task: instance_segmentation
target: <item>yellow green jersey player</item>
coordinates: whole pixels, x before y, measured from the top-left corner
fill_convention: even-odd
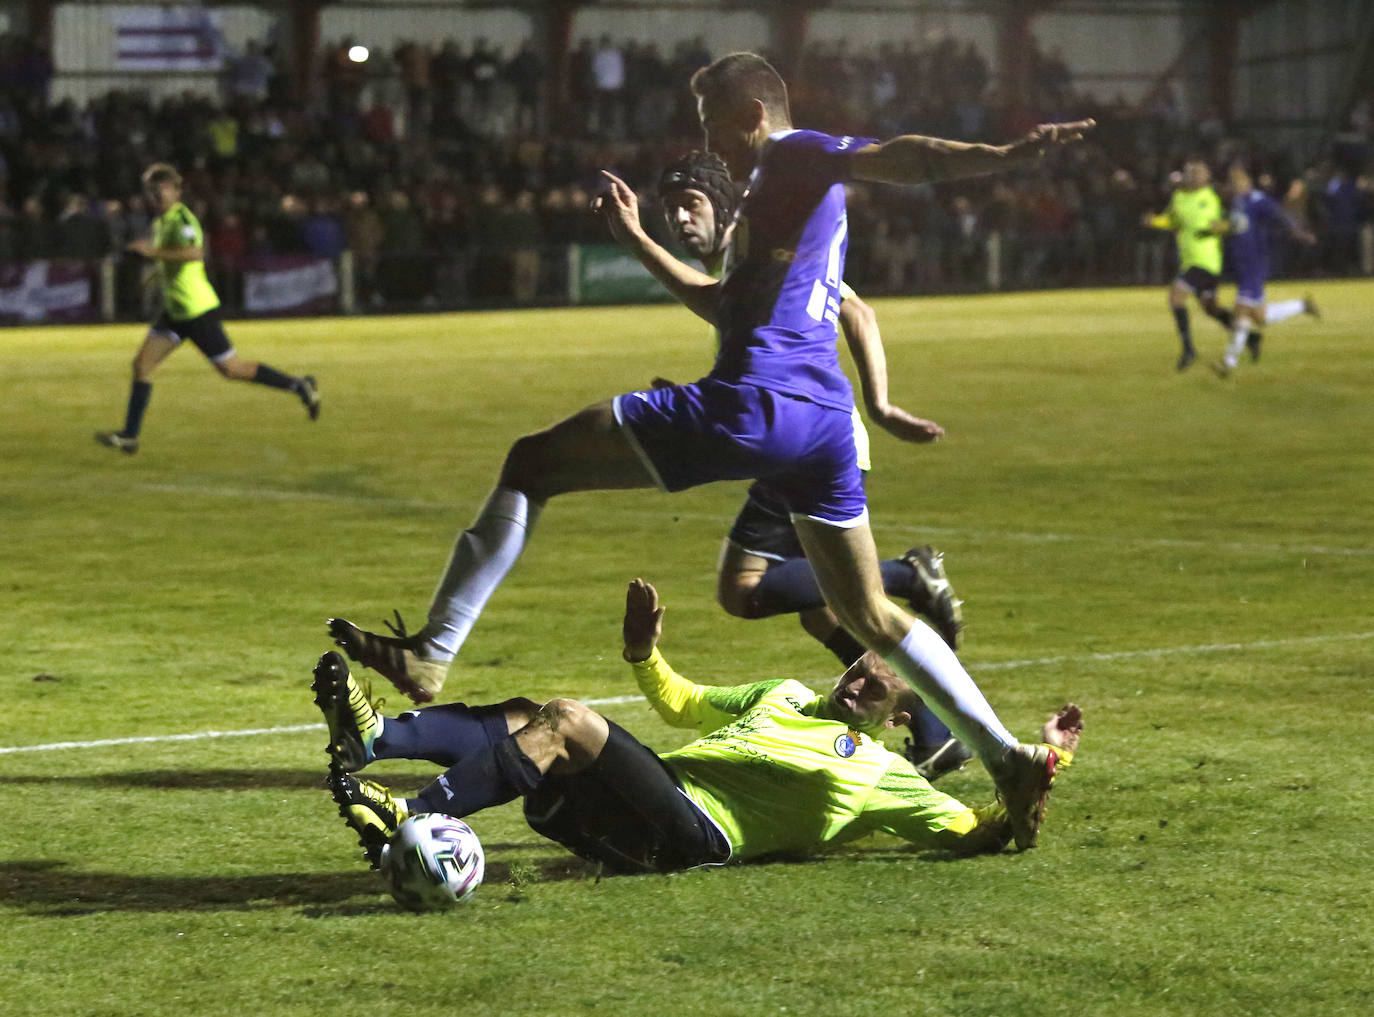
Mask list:
[[[654,587],[635,579],[627,589],[623,653],[642,692],[664,722],[699,733],[688,745],[659,755],[585,704],[561,698],[540,705],[523,697],[481,707],[449,703],[382,718],[365,700],[339,653],[327,653],[316,667],[314,690],[330,730],[331,791],[374,865],[388,836],[407,815],[431,811],[462,817],[523,795],[526,820],[535,831],[613,872],[663,871],[804,854],[882,830],[922,847],[969,853],[1001,850],[1011,838],[1011,825],[1000,802],[974,808],[933,788],[905,758],[886,749],[880,735],[905,723],[918,698],[876,654],[865,653],[823,695],[790,678],[715,687],[693,683],[673,671],[657,648],[663,613]],[[377,759],[427,759],[449,769],[409,799],[353,774]],[[1041,729],[1041,748],[1055,772],[1072,761],[1082,729],[1082,712],[1069,703]]]
[[[1217,289],[1223,261],[1222,237],[1226,231],[1226,217],[1220,198],[1210,184],[1210,168],[1202,160],[1190,160],[1184,165],[1179,185],[1174,191],[1165,211],[1156,215],[1145,215],[1144,224],[1150,228],[1172,232],[1175,236],[1180,269],[1168,289],[1168,302],[1175,320],[1181,344],[1181,352],[1176,366],[1179,371],[1186,370],[1196,359],[1196,350],[1192,339],[1186,301],[1190,294],[1197,299],[1204,312],[1228,329],[1232,323],[1232,314],[1217,303]]]
[[[152,378],[160,364],[188,338],[226,379],[246,381],[286,391],[299,397],[312,421],[318,417],[322,400],[314,376],[289,376],[267,365],[239,357],[225,333],[220,314],[220,301],[206,275],[204,238],[201,225],[194,213],[182,202],[182,179],[174,167],[160,162],[147,167],[141,179],[155,217],[148,236],[132,241],[126,249],[152,261],[154,278],[161,291],[163,308],[149,329],[135,357],[124,427],[118,431],[96,432],[97,442],[130,455],[138,451],[143,418],[152,393]]]

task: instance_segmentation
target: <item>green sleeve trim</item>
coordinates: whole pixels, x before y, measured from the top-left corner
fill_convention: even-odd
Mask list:
[[[914,804],[923,804],[929,795],[930,787],[929,783],[912,770],[906,770],[897,766],[892,766],[885,772],[876,785],[875,790]]]
[[[706,686],[701,696],[705,702],[719,711],[737,716],[744,713],[755,705],[770,692],[782,684],[787,679],[776,679],[735,686]]]
[[[707,686],[691,682],[673,670],[656,647],[645,661],[630,662],[639,688],[654,709],[669,725],[677,727],[695,727],[704,731],[711,731],[731,722],[756,703],[783,680],[768,681],[739,686]]]

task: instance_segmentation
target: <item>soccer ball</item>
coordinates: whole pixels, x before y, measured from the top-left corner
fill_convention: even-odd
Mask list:
[[[382,851],[380,870],[395,900],[404,907],[416,911],[439,909],[468,900],[483,880],[485,868],[484,851],[474,831],[461,820],[442,814],[429,813],[413,815],[404,820]]]

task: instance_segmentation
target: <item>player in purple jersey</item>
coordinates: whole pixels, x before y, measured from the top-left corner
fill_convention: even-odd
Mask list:
[[[1245,164],[1237,162],[1228,169],[1231,192],[1227,247],[1238,288],[1236,296],[1232,337],[1222,360],[1212,365],[1214,371],[1225,379],[1238,365],[1242,352],[1248,348],[1253,359],[1258,360],[1263,327],[1304,313],[1320,318],[1319,311],[1311,296],[1265,304],[1265,285],[1269,270],[1269,246],[1276,232],[1288,232],[1302,244],[1315,244],[1315,237],[1287,214],[1273,198],[1255,186]]]
[[[853,395],[837,361],[835,327],[847,234],[843,182],[852,179],[907,183],[971,175],[1035,163],[1051,148],[1080,139],[1094,122],[1043,125],[1007,146],[968,144],[910,135],[881,144],[792,129],[785,83],[769,63],[753,53],[726,55],[692,77],[708,148],[721,154],[735,179],[750,181],[733,241],[738,255],[723,283],[678,261],[643,232],[623,184],[613,183],[604,207],[618,229],[627,231],[631,248],[677,298],[721,331],[721,351],[711,372],[697,383],[628,394],[592,405],[543,432],[521,438],[511,447],[494,490],[472,526],[459,537],[420,632],[386,637],[333,618],[329,632],[350,657],[383,674],[416,702],[430,701],[442,686],[451,661],[494,591],[517,560],[546,501],[565,492],[660,487],[672,491],[726,478],[763,480],[786,503],[827,602],[846,629],[888,661],[988,768],[1007,807],[1018,848],[1032,848],[1058,759],[1051,749],[1020,743],[1005,727],[943,639],[884,596],[852,434]]]
[[[804,629],[848,666],[865,654],[865,648],[843,629],[826,604],[797,536],[787,505],[774,497],[765,483],[754,484],[723,545],[718,568],[717,598],[722,607],[737,618],[758,619],[795,612]],[[700,261],[712,278],[722,278],[741,193],[718,154],[694,151],[665,166],[658,183],[658,197],[667,226],[686,254]],[[889,401],[885,352],[875,313],[852,289],[842,284],[838,323],[857,370],[869,418],[901,440],[926,443],[940,439],[943,429]],[[924,616],[952,648],[957,650],[963,609],[944,570],[942,553],[927,545],[879,563],[886,594],[907,601],[914,613]],[[908,720],[911,735],[904,753],[922,776],[931,781],[969,760],[972,754],[924,704]],[[856,410],[852,419],[860,469],[869,470],[869,435]],[[652,387],[667,387],[673,383],[656,377]]]

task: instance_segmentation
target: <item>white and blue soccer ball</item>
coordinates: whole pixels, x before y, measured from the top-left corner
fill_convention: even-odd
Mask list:
[[[420,911],[440,909],[468,900],[482,882],[485,871],[484,851],[476,834],[467,824],[458,819],[438,813],[415,814],[404,820],[382,850],[380,871],[396,902],[411,910]]]

